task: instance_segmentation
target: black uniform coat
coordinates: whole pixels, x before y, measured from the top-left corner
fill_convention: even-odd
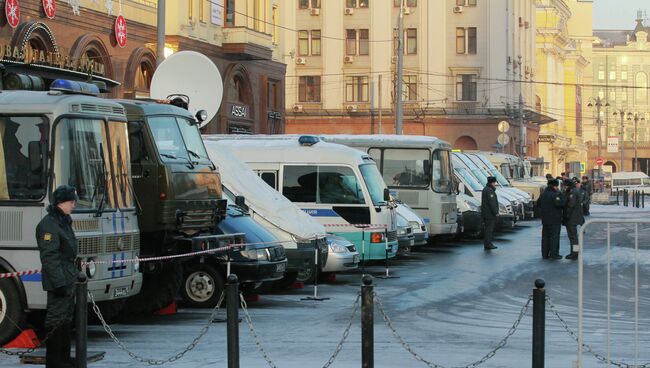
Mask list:
[[[48,214],[40,222],[36,228],[36,237],[39,249],[42,266],[42,285],[44,290],[48,291],[52,291],[57,288],[65,286],[72,287],[75,281],[79,271],[75,265],[75,261],[77,256],[77,244],[75,235],[72,228],[72,221],[70,216],[64,214],[57,206],[50,206],[47,208]]]
[[[496,219],[499,213],[499,210],[497,196],[495,189],[488,183],[482,191],[481,214],[484,219]]]
[[[547,187],[539,199],[540,214],[543,225],[561,225],[563,220],[563,210],[566,201],[563,193],[560,191],[551,187]]]
[[[583,197],[581,191],[575,188],[573,188],[566,192],[566,205],[564,213],[564,225],[568,226],[572,226],[581,225],[585,223],[583,212]]]

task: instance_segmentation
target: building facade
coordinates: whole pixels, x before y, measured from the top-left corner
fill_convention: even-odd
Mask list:
[[[635,27],[628,30],[594,30],[593,67],[594,95],[601,98],[607,105],[601,109],[601,155],[604,160],[606,171],[637,171],[650,172],[650,126],[648,122],[650,107],[648,91],[650,72],[650,26],[644,19],[643,12],[638,12]],[[593,134],[587,136],[590,145],[589,157],[597,157],[598,147],[597,123],[594,122]]]
[[[537,34],[536,43],[537,66],[535,75],[536,105],[537,111],[553,118],[555,122],[542,126],[539,137],[539,156],[543,157],[545,171],[557,176],[562,172],[570,172],[576,175],[587,173],[583,170],[587,161],[587,148],[583,140],[584,113],[588,103],[590,89],[584,88],[590,74],[591,36],[592,23],[591,16],[593,3],[574,0],[538,0],[536,4],[537,10]]]
[[[401,94],[404,102],[403,134],[420,134],[440,137],[460,149],[501,150],[522,153],[514,148],[522,144],[526,155],[536,155],[539,124],[549,121],[534,109],[535,89],[532,82],[535,66],[535,2],[531,0],[458,0],[428,1],[406,0],[404,14],[404,62]],[[362,0],[290,0],[281,13],[283,40],[283,55],[287,68],[287,131],[294,133],[395,133],[394,113],[398,20],[401,0],[374,2]],[[511,126],[505,138],[506,146],[499,146],[497,124],[505,119]],[[520,115],[525,124],[520,130]]]
[[[0,17],[5,24],[0,29],[0,59],[5,68],[2,89],[43,89],[56,78],[103,81],[108,87],[107,97],[120,98],[148,97],[151,79],[157,65],[156,48],[157,1],[135,0],[119,2],[78,1],[79,7],[62,2],[55,3],[56,11],[53,17],[48,17],[41,0],[21,0],[20,5],[20,16],[14,29],[6,16]],[[210,133],[280,133],[284,131],[284,80],[285,66],[279,61],[277,23],[280,1],[256,0],[168,0],[166,11],[166,52],[193,50],[207,55],[217,66],[223,79],[224,96],[218,114],[204,129]],[[120,14],[125,19],[127,32],[125,45],[117,41],[116,20]]]

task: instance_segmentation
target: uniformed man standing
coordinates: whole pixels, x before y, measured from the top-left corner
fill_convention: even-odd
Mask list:
[[[575,182],[572,180],[565,180],[566,194],[566,203],[564,211],[564,222],[570,242],[571,252],[564,258],[574,260],[578,258],[579,242],[577,227],[579,225],[583,225],[585,221],[584,219],[582,203],[583,203],[581,191],[575,187]]]
[[[495,191],[497,179],[491,176],[487,178],[487,183],[482,192],[481,213],[484,229],[484,249],[487,250],[497,249],[497,247],[492,244],[494,229],[499,211],[496,191]]]
[[[52,195],[53,202],[47,208],[48,213],[40,222],[36,228],[36,234],[42,266],[42,285],[47,294],[47,307],[45,320],[46,340],[46,368],[64,368],[73,367],[70,355],[71,341],[70,343],[71,326],[74,314],[74,303],[73,286],[79,271],[75,264],[77,253],[77,246],[70,215],[75,207],[78,199],[75,188],[68,185],[62,185],[55,190]]]
[[[555,260],[563,258],[559,253],[560,235],[563,217],[563,209],[565,205],[565,200],[564,196],[559,190],[559,181],[555,179],[550,179],[548,183],[547,187],[540,197],[539,202],[542,225],[542,240],[541,249],[543,259],[551,259]]]
[[[583,215],[585,216],[589,216],[590,214],[590,206],[591,198],[593,194],[593,185],[588,176],[584,176],[583,175],[582,180],[583,185],[582,186],[585,197],[584,199],[583,197]]]

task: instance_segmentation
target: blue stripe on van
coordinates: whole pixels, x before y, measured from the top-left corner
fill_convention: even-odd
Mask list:
[[[311,216],[316,217],[339,217],[339,215],[334,211],[330,209],[302,209],[304,212]]]
[[[37,274],[27,275],[20,276],[20,279],[24,282],[41,282],[42,280],[42,274],[40,273]]]

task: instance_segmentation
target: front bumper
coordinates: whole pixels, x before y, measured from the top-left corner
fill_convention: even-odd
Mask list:
[[[285,248],[285,252],[287,259],[286,272],[297,272],[305,268],[309,267],[313,268],[314,264],[314,251],[313,246],[303,246],[302,244],[298,244],[298,249],[289,249]]]
[[[414,245],[415,240],[415,236],[411,233],[408,233],[410,234],[404,236],[398,237],[398,248],[397,255],[402,255],[408,253],[410,250]]]
[[[337,272],[346,271],[350,270],[357,269],[360,261],[360,257],[359,253],[355,251],[356,252],[338,252],[340,253],[329,252],[327,260],[325,265],[322,269],[322,272]]]
[[[240,283],[251,283],[277,280],[281,279],[286,271],[287,267],[287,259],[275,261],[261,261],[239,262],[231,262],[231,272],[237,275]]]
[[[515,227],[516,222],[515,217],[516,216],[511,215],[507,214],[509,215],[499,215],[497,219],[497,228],[502,229],[509,229]]]
[[[445,235],[452,235],[456,233],[458,224],[456,222],[449,224],[450,223],[445,224],[437,223],[428,223],[429,233],[430,236]]]
[[[524,204],[524,208],[525,218],[526,220],[535,218],[535,204],[536,202],[531,200],[527,203]]]
[[[464,230],[464,234],[479,234],[482,230],[482,224],[481,213],[478,211],[467,211],[462,214]]]
[[[89,279],[88,286],[88,291],[92,293],[96,302],[114,300],[132,296],[138,294],[142,286],[143,277],[142,273],[138,272],[131,275],[133,276],[110,279],[97,280]]]

